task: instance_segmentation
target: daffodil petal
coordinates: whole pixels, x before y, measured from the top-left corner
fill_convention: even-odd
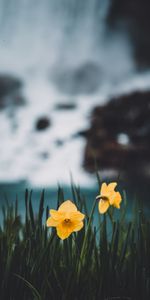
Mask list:
[[[100,190],[100,195],[106,195],[107,193],[107,184],[105,183],[103,183]]]
[[[116,192],[114,191],[110,191],[108,195],[108,197],[110,205],[113,205],[115,200],[116,194]]]
[[[60,238],[63,240],[69,237],[72,232],[73,232],[72,227],[73,226],[65,226],[59,225],[61,226],[57,226],[57,234],[59,237]]]
[[[62,212],[51,209],[50,212],[50,214],[54,220],[59,221],[63,220],[64,216],[64,213]]]
[[[117,183],[115,182],[111,182],[113,183],[109,183],[107,187],[109,191],[114,191],[114,190],[117,185]]]
[[[119,209],[120,208],[120,204],[121,200],[122,200],[121,195],[119,192],[116,192],[116,193],[113,205],[117,208]]]
[[[82,221],[80,222],[75,223],[73,227],[74,229],[73,230],[74,232],[78,231],[82,229],[84,224],[83,223]]]
[[[74,221],[82,221],[85,217],[85,215],[78,211],[70,213],[70,219]]]
[[[99,202],[98,206],[99,210],[99,211],[101,214],[105,213],[108,209],[110,205],[108,200],[107,202],[105,199],[105,201],[101,199]]]
[[[48,218],[46,223],[48,227],[52,227],[50,226],[55,227],[58,225],[58,222],[51,217]]]
[[[76,212],[77,210],[77,206],[76,208],[75,204],[73,204],[70,200],[66,200],[68,201],[63,202],[60,206],[58,210],[60,212],[70,213],[71,212]]]

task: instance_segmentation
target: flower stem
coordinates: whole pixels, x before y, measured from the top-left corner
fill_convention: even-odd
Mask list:
[[[79,277],[81,269],[82,262],[83,264],[83,259],[86,246],[89,229],[92,221],[92,219],[94,212],[97,201],[97,200],[96,198],[93,204],[89,219],[87,226],[87,230],[86,230],[82,246],[80,257],[78,267],[77,273]]]

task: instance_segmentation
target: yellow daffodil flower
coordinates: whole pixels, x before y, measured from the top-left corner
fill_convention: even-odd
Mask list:
[[[51,227],[56,227],[57,233],[58,236],[63,240],[69,237],[72,232],[75,232],[80,230],[83,226],[83,220],[85,217],[86,216],[79,211],[78,211],[76,206],[70,200],[66,200],[68,201],[63,202],[58,209],[59,210],[55,210],[51,209],[50,212],[50,216],[47,221],[47,225],[48,227],[53,226]]]
[[[95,198],[100,200],[98,205],[99,211],[102,214],[106,212],[111,205],[119,209],[120,207],[120,203],[122,199],[120,193],[115,191],[115,186],[116,188],[117,184],[116,182],[113,182],[108,184],[104,183],[103,183],[100,190],[100,195],[99,195]]]

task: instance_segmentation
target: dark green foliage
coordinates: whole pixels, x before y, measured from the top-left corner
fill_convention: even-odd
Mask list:
[[[50,229],[45,226],[46,219],[48,218],[49,208],[44,209],[44,191],[42,192],[39,204],[39,211],[35,215],[32,204],[32,192],[25,191],[25,217],[22,221],[18,213],[18,203],[17,198],[15,206],[7,204],[2,208],[3,214],[3,222],[0,228],[0,300],[29,300],[33,299],[42,300],[100,300],[109,299],[150,300],[150,219],[145,217],[140,205],[136,206],[131,221],[126,221],[126,202],[124,199],[118,216],[115,215],[116,211],[110,208],[108,215],[101,215],[99,218],[99,224],[95,227],[93,219],[97,206],[96,202],[93,198],[93,207],[88,216],[86,201],[81,195],[80,190],[72,185],[72,198],[80,210],[86,214],[85,225],[81,231],[73,234],[66,240],[62,241],[57,237],[55,228]],[[59,187],[58,192],[58,200],[57,207],[64,199],[63,190]]]

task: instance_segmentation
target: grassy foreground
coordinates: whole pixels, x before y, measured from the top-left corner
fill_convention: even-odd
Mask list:
[[[15,206],[7,204],[3,209],[3,222],[0,228],[0,300],[29,300],[33,299],[42,300],[104,300],[108,299],[121,300],[150,300],[150,218],[144,216],[144,214],[139,204],[135,206],[131,220],[126,219],[127,204],[125,199],[123,199],[119,213],[116,217],[116,211],[110,208],[107,214],[99,215],[99,223],[95,226],[93,222],[93,217],[97,208],[97,203],[92,198],[93,206],[92,211],[88,213],[86,201],[81,195],[78,188],[72,186],[72,199],[80,210],[86,215],[83,229],[77,233],[73,233],[69,238],[63,241],[57,237],[55,227],[51,230],[45,226],[49,213],[49,208],[44,209],[44,192],[42,192],[39,202],[39,207],[38,214],[33,212],[32,201],[32,192],[25,191],[25,221],[21,220],[18,210],[17,200]],[[63,191],[59,187],[57,205],[64,201]]]

